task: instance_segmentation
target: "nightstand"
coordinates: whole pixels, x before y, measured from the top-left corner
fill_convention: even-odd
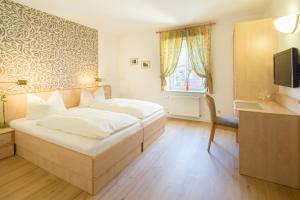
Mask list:
[[[14,129],[10,128],[1,128],[0,131],[0,159],[1,159],[15,155],[14,154]]]

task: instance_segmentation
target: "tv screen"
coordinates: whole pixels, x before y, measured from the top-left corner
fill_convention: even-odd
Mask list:
[[[299,87],[299,70],[298,55],[298,51],[296,48],[292,48],[279,53],[278,53],[273,56],[274,66],[274,84],[293,88]]]

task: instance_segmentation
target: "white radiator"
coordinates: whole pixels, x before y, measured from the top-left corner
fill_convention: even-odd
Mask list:
[[[200,113],[200,99],[199,97],[187,96],[169,96],[168,101],[168,112],[171,116],[172,115],[187,117],[193,117],[198,118],[201,116]]]

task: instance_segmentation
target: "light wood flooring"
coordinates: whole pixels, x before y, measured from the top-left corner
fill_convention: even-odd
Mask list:
[[[78,200],[85,199],[122,200],[236,200],[258,199],[267,200],[283,200],[287,199],[300,200],[300,190],[296,190],[275,184],[244,176],[239,175],[238,170],[238,162],[237,157],[238,151],[234,133],[229,131],[217,129],[214,143],[212,145],[210,154],[206,151],[209,129],[207,124],[189,121],[172,119],[168,120],[165,134],[149,148],[135,161],[96,196],[92,197],[86,193],[75,187],[39,168],[27,161],[17,156],[6,159],[0,161],[0,199],[15,199],[42,200],[53,199],[57,200],[61,199],[65,200],[74,199]]]

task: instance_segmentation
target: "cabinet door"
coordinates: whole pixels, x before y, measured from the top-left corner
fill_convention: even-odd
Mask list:
[[[265,19],[263,20],[259,20],[239,23],[235,25],[234,36],[234,77],[235,95],[235,99],[240,100],[256,100],[260,94],[267,93],[272,94],[278,91],[278,87],[273,84],[273,56],[277,51],[277,33],[273,25],[273,19]]]

